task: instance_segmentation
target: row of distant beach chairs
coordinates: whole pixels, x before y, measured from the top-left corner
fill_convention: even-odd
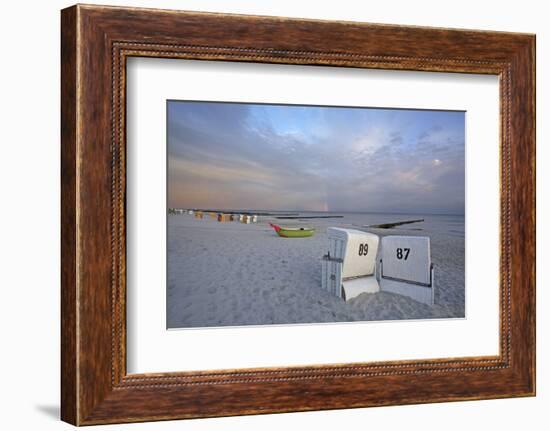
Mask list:
[[[372,233],[351,229],[330,227],[326,230],[329,241],[329,249],[322,259],[322,288],[347,301],[363,293],[390,292],[409,297],[419,302],[434,305],[435,288],[434,267],[431,261],[430,237],[389,235],[381,238]]]
[[[253,223],[257,223],[258,219],[258,215],[238,214],[233,214],[210,212],[194,211],[194,215],[196,219],[202,219],[205,217],[209,217],[218,221],[219,222],[239,222],[247,224]]]

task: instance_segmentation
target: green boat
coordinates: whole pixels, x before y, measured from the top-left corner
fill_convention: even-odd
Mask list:
[[[276,232],[280,237],[287,238],[298,238],[311,237],[315,232],[315,228],[309,228],[297,227],[293,228],[289,227],[283,227],[270,223],[270,225]]]

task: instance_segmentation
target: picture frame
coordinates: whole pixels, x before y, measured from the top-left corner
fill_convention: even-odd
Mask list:
[[[278,18],[85,5],[76,5],[61,11],[61,409],[61,419],[75,425],[84,425],[422,403],[528,396],[535,396],[535,35],[526,34]],[[500,91],[500,221],[500,296],[499,355],[487,357],[469,356],[422,360],[357,363],[264,368],[132,374],[126,372],[126,83],[126,59],[144,57],[378,69],[487,74],[499,76]]]

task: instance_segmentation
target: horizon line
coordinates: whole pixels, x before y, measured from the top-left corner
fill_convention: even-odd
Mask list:
[[[195,210],[207,212],[236,212],[243,211],[251,212],[255,211],[262,212],[291,212],[298,213],[303,212],[326,213],[334,213],[355,214],[359,213],[366,214],[379,214],[402,215],[444,215],[465,216],[465,213],[447,212],[429,212],[407,211],[403,212],[397,211],[389,211],[345,210],[331,210],[327,211],[317,210],[289,209],[271,209],[249,208],[217,208],[213,207],[209,208],[193,207],[180,207],[168,206],[167,209]]]

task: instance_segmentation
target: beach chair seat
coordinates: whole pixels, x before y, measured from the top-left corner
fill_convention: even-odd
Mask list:
[[[410,297],[416,301],[430,305],[434,305],[434,269],[431,260],[430,237],[406,236],[384,236],[381,241],[381,252],[379,273],[380,277],[380,290],[394,293]]]
[[[372,293],[380,291],[376,275],[376,258],[378,249],[379,239],[377,235],[353,229],[335,228],[327,228],[327,233],[329,241],[329,249],[322,259],[322,288],[343,299],[349,300],[363,293]]]

